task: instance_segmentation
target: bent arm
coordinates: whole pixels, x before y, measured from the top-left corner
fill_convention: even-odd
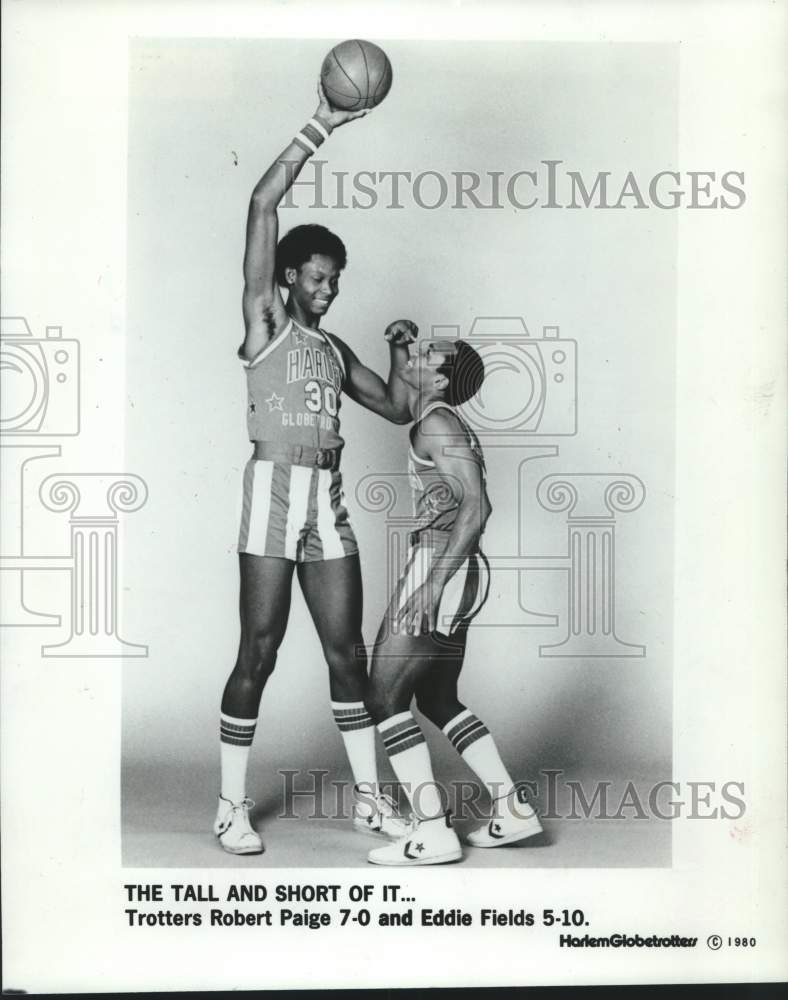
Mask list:
[[[390,343],[390,373],[386,382],[378,375],[360,362],[353,352],[348,349],[350,362],[347,366],[348,377],[345,392],[352,399],[364,407],[394,423],[401,424],[409,423],[412,418],[407,403],[407,390],[398,373],[407,363],[409,357],[407,348]]]
[[[354,401],[392,422],[399,424],[409,423],[412,419],[408,404],[407,386],[400,376],[408,363],[409,355],[407,344],[388,336],[390,355],[390,368],[387,381],[363,364],[349,347],[340,341],[346,366],[347,378],[344,392]],[[412,339],[415,335],[416,327],[410,323],[414,331]]]

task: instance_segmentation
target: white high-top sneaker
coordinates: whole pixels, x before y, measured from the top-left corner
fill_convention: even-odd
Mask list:
[[[218,838],[223,849],[229,853],[238,855],[257,854],[264,852],[264,847],[260,837],[250,824],[249,811],[254,805],[254,801],[246,798],[236,804],[220,795],[213,831]]]
[[[398,814],[396,805],[393,799],[387,795],[381,793],[374,796],[374,811],[366,813],[359,813],[357,804],[353,808],[353,824],[356,831],[377,835],[383,835],[393,839],[403,837],[410,828],[410,824]]]
[[[494,848],[518,842],[542,833],[543,829],[536,814],[527,801],[524,788],[516,788],[514,793],[493,800],[493,816],[486,825],[468,834],[465,839],[468,845],[481,848]]]
[[[450,812],[431,819],[414,819],[412,827],[408,833],[393,843],[370,851],[367,857],[368,862],[379,865],[400,866],[410,866],[440,864],[459,860],[462,856],[462,849],[458,838],[451,824]]]

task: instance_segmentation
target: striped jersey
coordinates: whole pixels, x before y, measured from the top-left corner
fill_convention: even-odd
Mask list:
[[[479,465],[483,484],[485,480],[485,464],[481,446],[474,432],[453,407],[446,403],[438,401],[427,406],[412,430],[408,458],[408,472],[413,498],[413,515],[416,522],[411,534],[412,541],[416,541],[419,535],[429,529],[448,532],[453,529],[460,503],[462,498],[445,475],[439,472],[432,461],[420,458],[413,449],[412,441],[420,424],[428,414],[439,408],[449,409],[461,424],[466,442]],[[447,447],[452,445],[447,441]]]
[[[342,356],[331,335],[319,329],[313,330],[302,326],[290,318],[285,326],[251,362],[242,361],[246,372],[248,396],[247,424],[250,441],[265,441],[327,449],[341,448],[344,442],[339,432],[340,396],[346,374]]]

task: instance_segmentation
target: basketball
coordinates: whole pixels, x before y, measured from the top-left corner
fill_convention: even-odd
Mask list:
[[[343,110],[356,111],[375,107],[385,98],[390,89],[392,81],[392,69],[388,57],[380,47],[368,41],[356,39],[351,39],[338,44],[325,56],[321,71],[321,81],[326,97],[334,108]]]

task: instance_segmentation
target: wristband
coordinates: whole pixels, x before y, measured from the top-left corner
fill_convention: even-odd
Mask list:
[[[329,134],[323,125],[316,119],[312,117],[293,138],[293,141],[309,155],[316,153],[320,145],[328,138]]]
[[[330,134],[323,124],[316,118],[312,117],[307,124],[312,126],[322,135],[324,139],[328,138]]]

